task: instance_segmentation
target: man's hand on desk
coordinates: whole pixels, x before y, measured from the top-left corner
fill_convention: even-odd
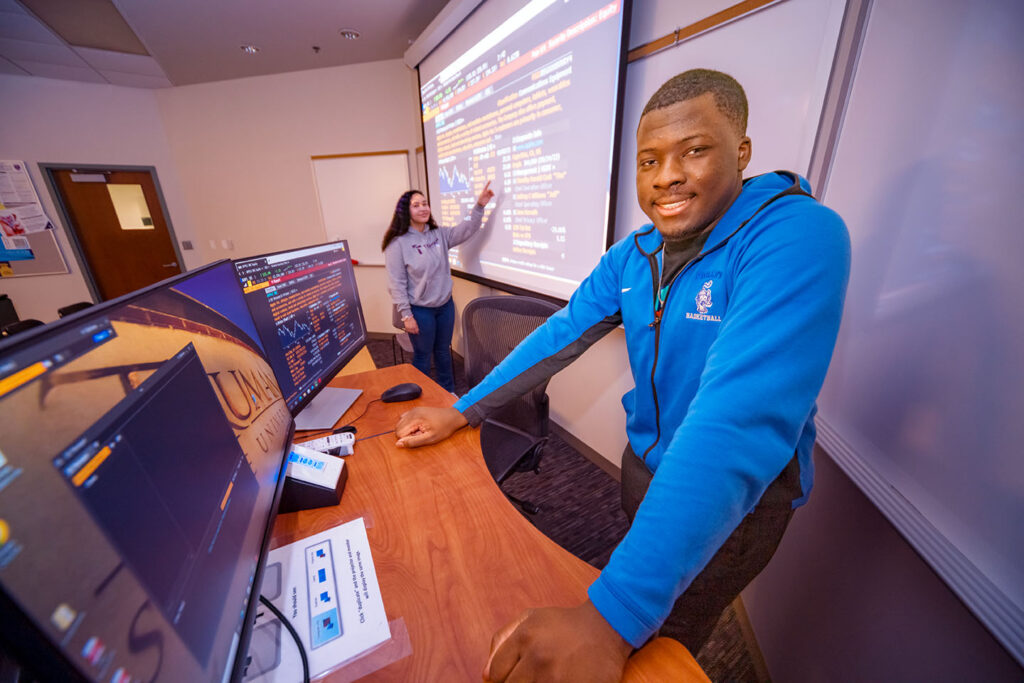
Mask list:
[[[417,407],[403,414],[397,424],[395,431],[397,438],[396,445],[400,447],[416,447],[436,443],[447,438],[460,428],[468,424],[467,420],[459,411],[452,407],[443,408],[431,407]]]
[[[499,631],[492,640],[490,656],[483,673],[484,680],[499,683],[505,681],[585,681],[592,683],[620,681],[628,658],[633,648],[612,628],[588,600],[576,608],[542,608],[527,610],[516,620]]]

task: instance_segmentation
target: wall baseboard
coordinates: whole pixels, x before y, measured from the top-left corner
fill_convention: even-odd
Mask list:
[[[598,467],[617,481],[621,481],[621,469],[552,420],[549,424],[552,432],[554,433]]]

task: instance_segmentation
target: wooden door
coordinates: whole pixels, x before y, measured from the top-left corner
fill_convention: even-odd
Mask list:
[[[51,173],[79,247],[99,294],[103,300],[111,299],[180,273],[182,270],[151,173],[147,171],[53,169]],[[136,196],[140,196],[138,202],[131,201]]]

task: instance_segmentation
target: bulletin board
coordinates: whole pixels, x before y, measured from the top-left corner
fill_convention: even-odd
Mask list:
[[[380,245],[393,214],[395,205],[400,195],[410,189],[409,156],[407,149],[356,154],[313,156],[312,161],[314,178],[327,241],[347,239],[353,258],[363,265],[383,265],[384,261]]]
[[[12,160],[1,160],[0,165],[0,256],[0,277],[12,277],[66,273],[70,271],[59,247],[53,222],[45,213],[24,161]]]
[[[0,277],[17,277],[37,275],[65,274],[70,272],[66,262],[58,244],[55,230],[51,228],[43,231],[26,235],[29,247],[33,254],[33,259],[4,262],[0,262]]]

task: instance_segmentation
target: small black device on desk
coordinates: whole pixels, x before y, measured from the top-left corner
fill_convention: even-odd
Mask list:
[[[417,384],[408,382],[393,386],[383,392],[380,400],[385,403],[406,401],[418,398],[422,393],[422,388]]]

